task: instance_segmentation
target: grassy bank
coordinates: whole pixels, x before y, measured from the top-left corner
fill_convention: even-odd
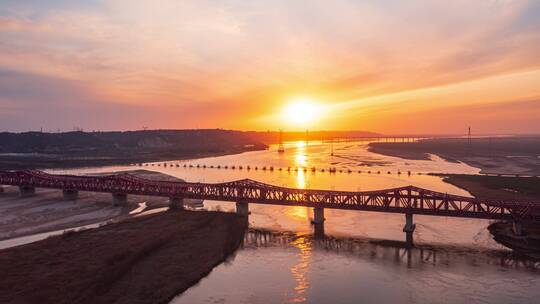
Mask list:
[[[141,217],[91,230],[69,233],[34,243],[0,251],[0,303],[165,303],[197,282],[235,250],[242,241],[246,225],[245,219],[233,214],[213,212],[201,212],[179,211]]]

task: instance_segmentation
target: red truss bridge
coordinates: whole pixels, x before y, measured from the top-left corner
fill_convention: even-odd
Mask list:
[[[64,190],[64,197],[76,199],[78,191],[86,191],[111,193],[116,204],[124,203],[128,194],[170,197],[171,207],[183,206],[183,199],[197,199],[237,202],[237,213],[248,215],[248,203],[313,207],[315,212],[314,220],[315,224],[324,222],[324,208],[399,213],[406,214],[405,232],[413,232],[412,214],[424,215],[503,220],[509,220],[519,224],[524,221],[540,221],[540,202],[485,200],[437,192],[412,186],[362,192],[299,189],[275,186],[247,179],[222,183],[202,183],[159,181],[146,179],[129,174],[102,176],[55,175],[35,170],[23,171],[0,171],[0,185],[10,185],[19,187],[22,195],[34,194],[35,188],[50,188]]]

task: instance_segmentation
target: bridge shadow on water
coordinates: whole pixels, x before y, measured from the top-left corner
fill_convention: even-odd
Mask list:
[[[300,243],[302,247],[308,247],[313,251],[340,255],[383,263],[390,263],[412,269],[421,269],[428,266],[461,267],[459,266],[474,267],[492,267],[540,273],[540,260],[535,260],[516,254],[511,251],[503,249],[475,248],[462,246],[439,244],[417,244],[410,246],[407,242],[366,238],[353,238],[315,235],[307,233],[281,232],[258,229],[249,229],[245,235],[241,249],[276,247],[296,247]]]

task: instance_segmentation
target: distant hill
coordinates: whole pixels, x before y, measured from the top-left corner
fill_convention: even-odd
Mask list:
[[[201,150],[214,151],[233,148],[238,149],[243,149],[247,146],[257,146],[264,149],[264,145],[256,141],[244,132],[223,130],[152,130],[147,131],[107,132],[77,132],[55,133],[30,132],[22,133],[0,133],[0,153],[49,153],[58,154],[75,152],[80,153],[87,152],[109,154],[119,150],[144,151],[171,149],[178,151],[197,151]]]
[[[253,150],[260,150],[268,147],[247,132],[216,129],[205,129],[203,130],[159,130],[112,132],[84,132],[48,133],[37,132],[15,133],[4,132],[0,134],[0,169],[47,167],[83,166],[126,163],[159,160],[163,160],[234,153]]]

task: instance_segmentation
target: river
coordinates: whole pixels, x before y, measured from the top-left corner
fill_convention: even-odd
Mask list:
[[[328,238],[322,240],[312,239],[312,212],[310,208],[250,204],[250,228],[274,231],[270,234],[254,231],[247,234],[245,245],[227,262],[219,266],[198,284],[176,298],[170,303],[354,303],[358,302],[443,303],[533,303],[540,295],[539,264],[515,259],[508,250],[494,242],[486,228],[490,222],[486,220],[415,216],[416,229],[413,237],[418,248],[410,249],[402,248],[404,216],[397,214],[336,210],[325,210],[325,232]],[[220,182],[248,178],[275,185],[301,188],[343,190],[372,190],[410,185],[448,193],[470,196],[467,192],[426,173],[460,173],[477,174],[480,170],[462,163],[454,163],[432,156],[432,160],[408,160],[371,153],[367,149],[367,142],[347,142],[331,144],[318,142],[295,142],[286,144],[284,153],[278,153],[275,145],[268,150],[193,160],[173,161],[145,164],[140,168],[158,171],[193,182]],[[49,170],[55,173],[89,173],[131,170],[139,166],[118,166],[67,170]],[[234,203],[205,201],[204,208],[212,210],[234,211]],[[336,168],[336,172],[328,172],[331,167]]]

